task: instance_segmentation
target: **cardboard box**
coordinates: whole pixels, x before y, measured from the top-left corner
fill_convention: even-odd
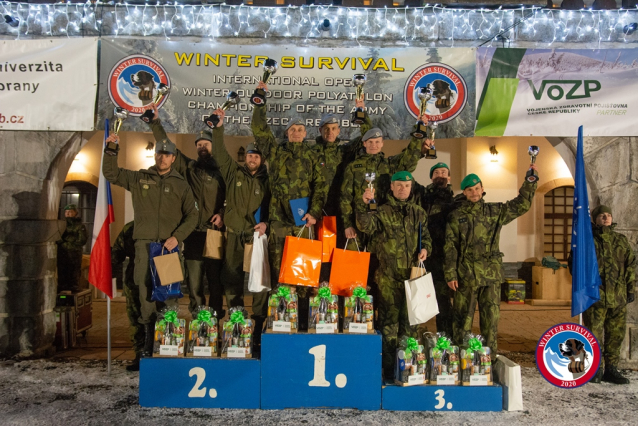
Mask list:
[[[526,284],[524,280],[512,279],[507,279],[504,287],[505,299],[508,304],[525,304],[525,286]]]
[[[535,265],[532,269],[532,299],[559,300],[571,300],[572,286],[571,284],[572,278],[567,268],[561,268],[555,271],[553,269]]]

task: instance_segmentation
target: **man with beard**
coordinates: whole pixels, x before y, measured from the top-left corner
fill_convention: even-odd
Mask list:
[[[226,112],[220,108],[213,112],[221,119],[213,132],[212,155],[219,165],[222,177],[226,186],[226,206],[224,220],[228,231],[221,274],[228,307],[244,306],[244,274],[243,265],[245,244],[252,241],[254,232],[258,232],[260,236],[266,233],[270,198],[268,171],[262,160],[262,153],[254,143],[249,143],[246,150],[246,159],[243,167],[234,161],[225,148],[223,123]],[[255,321],[254,339],[255,351],[259,352],[261,333],[267,314],[268,290],[253,294],[252,317]]]
[[[212,133],[206,130],[199,133],[195,140],[198,156],[196,160],[191,159],[176,149],[175,170],[186,178],[192,189],[199,212],[198,224],[195,230],[184,242],[184,255],[186,270],[186,278],[190,296],[189,310],[191,314],[201,305],[205,305],[206,301],[203,281],[206,276],[209,290],[209,304],[215,311],[219,319],[225,316],[223,309],[223,288],[220,279],[222,260],[203,257],[204,248],[206,241],[207,230],[211,228],[211,224],[220,229],[223,225],[223,209],[225,197],[225,186],[218,165],[212,157]],[[157,106],[153,104],[154,114],[154,119],[149,123],[156,141],[160,141],[168,137],[158,116]]]
[[[414,181],[413,200],[425,210],[428,216],[428,229],[432,242],[432,249],[425,264],[426,270],[432,274],[439,311],[436,320],[437,331],[446,333],[448,337],[452,338],[452,314],[451,291],[446,282],[443,265],[445,257],[444,247],[445,243],[445,233],[447,218],[453,207],[454,197],[452,187],[449,183],[450,177],[450,171],[447,164],[440,162],[431,167],[430,172],[431,184],[425,187]]]
[[[58,241],[57,261],[58,269],[58,292],[63,291],[70,291],[75,292],[79,291],[79,284],[81,275],[82,253],[83,247],[86,243],[88,238],[86,228],[82,223],[75,204],[70,204],[65,207],[66,228],[60,241]]]
[[[151,356],[153,349],[156,308],[155,302],[151,300],[152,290],[150,267],[150,242],[164,241],[164,247],[170,251],[177,247],[193,230],[197,224],[198,214],[196,204],[190,187],[184,178],[172,167],[175,161],[176,146],[170,140],[164,139],[157,143],[155,149],[155,165],[145,170],[133,171],[117,167],[117,155],[103,154],[103,174],[108,181],[131,192],[134,212],[134,225],[133,238],[135,242],[135,257],[134,280],[139,292],[141,315],[138,322],[144,325],[145,333],[143,356]],[[119,150],[119,135],[111,134],[106,141],[118,144],[116,154]],[[176,299],[167,299],[166,305],[176,308],[178,303]]]

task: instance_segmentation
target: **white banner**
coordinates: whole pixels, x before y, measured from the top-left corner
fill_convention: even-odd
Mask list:
[[[93,38],[76,39],[6,40],[0,41],[0,130],[27,130],[78,131],[92,130],[94,126],[94,114],[97,89],[97,39]]]

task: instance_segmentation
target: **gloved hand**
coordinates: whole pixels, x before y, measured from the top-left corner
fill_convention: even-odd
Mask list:
[[[627,299],[627,303],[631,303],[634,302],[635,298],[635,294],[633,292],[632,294],[628,294]]]

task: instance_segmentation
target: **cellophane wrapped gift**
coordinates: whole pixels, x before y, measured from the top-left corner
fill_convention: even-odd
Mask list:
[[[451,340],[443,333],[425,333],[424,339],[428,348],[430,374],[429,379],[430,384],[447,385],[460,385],[459,367],[460,363],[459,347],[452,345]]]
[[[254,324],[252,320],[248,319],[248,315],[246,311],[243,307],[234,307],[229,310],[230,318],[224,323],[222,339],[223,344],[222,349],[222,357],[235,358],[252,358],[252,347]]]
[[[287,286],[282,285],[273,292],[269,299],[268,307],[267,328],[270,331],[296,332],[298,328],[298,296],[294,290]],[[290,323],[288,331],[288,324],[284,324],[286,328],[274,327],[277,321],[279,325],[281,322]]]
[[[154,356],[184,356],[184,351],[186,324],[186,320],[178,318],[176,310],[167,307],[159,312],[155,325],[154,342],[153,352]]]
[[[334,333],[338,332],[339,313],[338,304],[338,295],[332,295],[328,282],[323,282],[318,289],[316,296],[310,298],[309,321],[309,330],[317,330],[318,326],[322,326],[326,324],[330,324]],[[323,333],[330,333],[330,331],[322,330]]]
[[[366,289],[362,286],[355,286],[351,292],[352,296],[345,298],[344,321],[344,331],[349,330],[351,323],[358,324],[365,324],[368,333],[374,333],[374,320],[373,297],[367,294]]]
[[[476,385],[493,385],[492,370],[491,351],[489,347],[484,346],[484,339],[479,335],[470,334],[464,340],[461,352],[461,379],[464,386]]]
[[[424,346],[420,344],[416,338],[404,336],[400,339],[396,353],[395,378],[395,384],[402,386],[410,386],[428,384],[428,367],[426,350]]]
[[[211,308],[206,306],[199,306],[193,314],[193,319],[189,325],[189,332],[187,356],[208,357],[214,357],[218,356],[218,349],[219,335],[218,324],[215,311]]]

